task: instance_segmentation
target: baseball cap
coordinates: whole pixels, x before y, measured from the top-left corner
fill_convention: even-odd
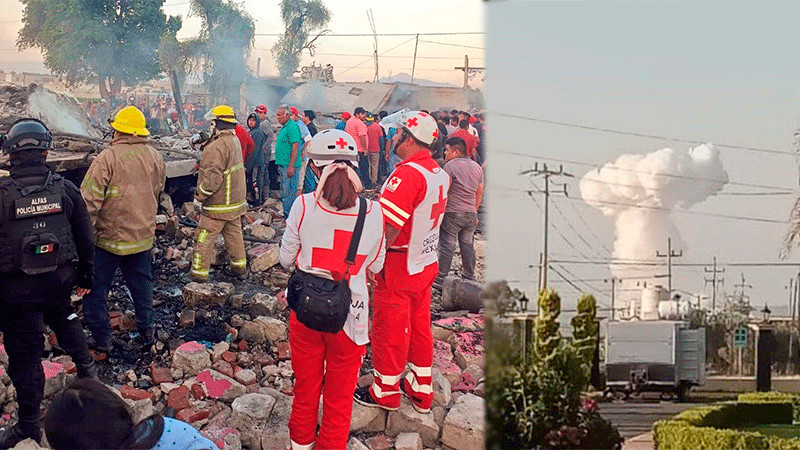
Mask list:
[[[290,107],[290,111],[292,115],[299,115],[298,112],[297,108],[293,107]]]
[[[342,121],[343,120],[347,120],[352,117],[350,113],[346,111],[341,114]]]
[[[255,108],[255,112],[262,113],[267,113],[267,111],[268,111],[266,106],[262,104],[260,104]]]

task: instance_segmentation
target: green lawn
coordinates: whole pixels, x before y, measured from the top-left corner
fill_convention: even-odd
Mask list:
[[[742,431],[758,432],[764,435],[770,435],[782,438],[791,438],[800,437],[800,426],[788,424],[762,424],[757,426],[747,427],[740,429]]]

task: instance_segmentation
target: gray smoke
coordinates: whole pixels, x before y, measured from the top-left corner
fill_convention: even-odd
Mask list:
[[[67,101],[66,99],[61,99],[55,94],[51,92],[39,89],[30,94],[28,98],[28,106],[34,117],[41,117],[51,130],[82,135],[87,136],[91,136],[81,117],[76,116],[77,112],[81,109],[76,103],[72,108],[61,103]]]

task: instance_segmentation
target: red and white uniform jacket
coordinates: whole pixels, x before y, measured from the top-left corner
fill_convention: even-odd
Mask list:
[[[421,272],[430,265],[438,262],[439,229],[445,209],[450,180],[449,176],[430,156],[427,152],[420,151],[400,163],[384,184],[381,193],[380,201],[386,222],[399,229],[400,233],[390,248],[397,250],[407,250],[407,267],[409,274],[413,275]]]
[[[329,279],[338,280],[344,279],[346,268],[345,259],[358,215],[358,201],[353,208],[337,211],[323,197],[315,204],[315,193],[310,193],[298,197],[293,204],[282,239],[280,253],[280,263],[287,268],[295,263],[299,270]],[[344,331],[351,340],[358,345],[364,345],[369,342],[368,331],[368,304],[369,298],[366,274],[367,269],[377,273],[383,269],[385,251],[383,221],[383,216],[380,205],[376,202],[368,200],[365,221],[354,264],[349,270],[350,277],[349,284],[352,294],[352,301],[349,314],[344,326]]]

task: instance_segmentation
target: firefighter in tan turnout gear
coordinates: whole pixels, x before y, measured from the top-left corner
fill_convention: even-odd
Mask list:
[[[200,203],[200,220],[195,236],[195,244],[190,274],[190,280],[198,282],[207,282],[216,237],[222,232],[230,259],[231,274],[243,279],[247,275],[246,256],[240,218],[246,210],[246,185],[241,146],[234,132],[237,122],[232,107],[219,104],[206,114],[206,120],[213,120],[214,128],[213,134],[203,147],[195,197],[195,204]]]
[[[81,192],[86,204],[94,230],[96,243],[94,284],[90,293],[83,298],[84,315],[91,334],[89,347],[106,353],[111,349],[112,330],[106,304],[116,271],[120,269],[133,299],[138,333],[137,339],[142,345],[142,350],[148,351],[153,342],[153,291],[152,252],[156,225],[155,221],[159,196],[165,186],[165,165],[160,153],[148,144],[146,122],[143,113],[133,105],[120,110],[109,124],[115,131],[111,145],[96,157],[87,172],[81,186]]]

